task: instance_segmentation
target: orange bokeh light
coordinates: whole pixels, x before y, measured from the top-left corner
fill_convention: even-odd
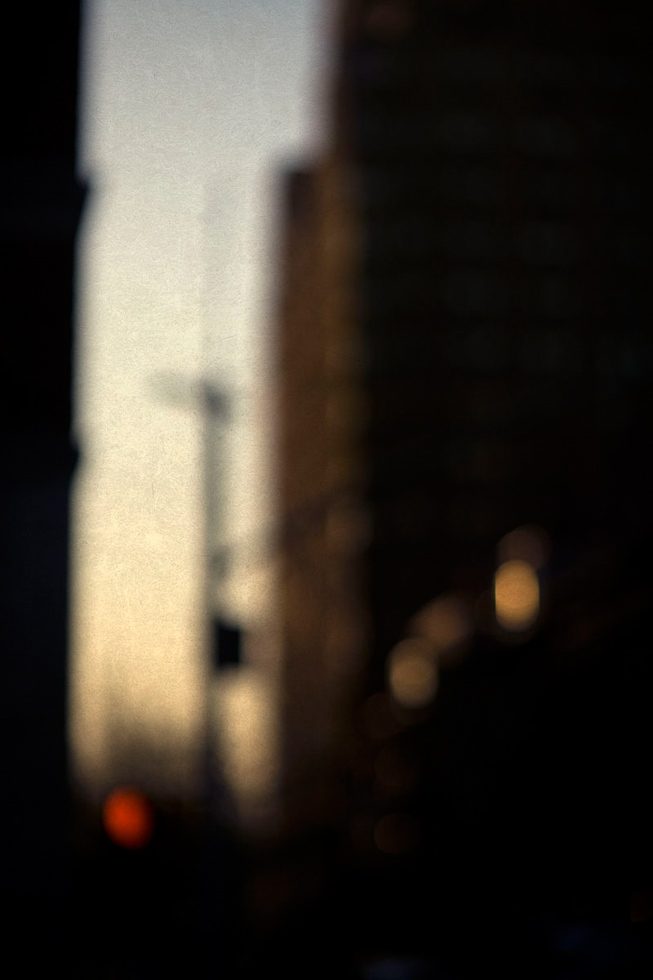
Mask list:
[[[154,822],[152,807],[146,797],[138,791],[127,788],[120,788],[113,791],[106,799],[103,809],[103,821],[106,832],[112,841],[122,847],[138,849],[146,846],[152,835]]]

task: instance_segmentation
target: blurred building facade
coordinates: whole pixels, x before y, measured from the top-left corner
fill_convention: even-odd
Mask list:
[[[340,5],[330,153],[311,170],[289,178],[285,263],[280,314],[280,486],[283,524],[281,578],[287,771],[318,773],[326,750],[342,764],[332,812],[346,824],[345,865],[360,869],[371,922],[420,931],[438,908],[450,936],[470,922],[489,921],[528,900],[533,916],[621,914],[652,874],[638,771],[646,752],[642,697],[651,687],[646,621],[650,596],[652,355],[647,274],[650,250],[650,158],[645,130],[649,67],[633,6],[478,1],[433,3],[405,0],[353,0]],[[519,625],[500,623],[498,567],[533,575],[537,609]],[[507,590],[513,607],[527,586],[523,578]],[[345,654],[328,637],[343,624]],[[350,524],[336,515],[341,500],[348,500]],[[628,849],[619,842],[636,825]]]
[[[364,393],[357,381],[354,317],[349,279],[356,248],[346,170],[342,162],[333,157],[312,171],[293,172],[287,177],[285,247],[279,313],[281,320],[279,370],[282,381],[279,400],[280,411],[279,472],[281,507],[282,734],[282,760],[286,798],[297,817],[320,813],[327,791],[320,778],[337,770],[344,722],[349,713],[348,692],[354,679],[365,631],[365,616],[358,573],[367,524],[361,496],[361,462],[357,439],[364,414]]]

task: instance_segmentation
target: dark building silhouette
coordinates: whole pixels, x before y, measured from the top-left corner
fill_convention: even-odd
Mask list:
[[[337,702],[349,708],[350,738],[339,728],[342,795],[328,820],[343,827],[341,898],[357,949],[429,949],[455,976],[472,975],[490,961],[507,975],[558,976],[575,969],[616,976],[644,968],[640,931],[650,912],[653,867],[644,779],[651,740],[644,720],[652,691],[648,626],[651,591],[651,431],[650,238],[649,61],[633,5],[379,0],[341,4],[330,149],[309,174],[293,177],[281,322],[281,489],[286,522],[313,501],[313,518],[285,544],[282,589],[286,633],[288,742],[295,749],[324,736],[317,705],[335,671],[323,638],[341,603],[329,584],[342,575],[358,605],[347,626],[356,666],[340,675]],[[438,690],[430,700],[398,705],[387,685],[393,652],[404,640],[427,642],[419,624],[439,599],[461,603],[469,630],[448,651],[433,645]],[[532,623],[517,629],[502,627],[493,587],[498,564],[523,557],[508,534],[523,526],[537,527],[542,552],[532,567],[541,605]],[[325,537],[336,498],[344,492],[368,514],[367,543],[329,560]],[[325,313],[325,296],[346,296],[340,313]],[[333,440],[334,400],[341,407],[339,439]],[[597,953],[601,929],[610,952]],[[348,356],[332,371],[344,342]]]
[[[554,4],[471,3],[459,4],[370,3],[349,5],[341,64],[339,139],[347,146],[358,192],[362,242],[360,309],[371,416],[365,446],[375,530],[370,570],[379,653],[398,637],[409,614],[438,587],[451,587],[452,576],[475,585],[492,571],[497,538],[521,522],[538,522],[553,535],[573,538],[649,527],[650,468],[642,442],[650,420],[651,345],[648,330],[648,157],[643,138],[648,70],[635,19],[596,3],[574,5],[573,12]]]
[[[23,970],[34,956],[50,956],[61,932],[70,870],[66,735],[69,493],[77,455],[70,436],[75,244],[84,194],[76,175],[79,5],[75,3],[39,7],[10,3],[3,11],[2,91],[3,95],[2,222],[3,304],[2,355],[0,359],[1,435],[0,496],[0,626],[2,650],[0,689],[2,776],[0,783],[1,837],[0,886],[5,917],[3,935],[22,948]]]

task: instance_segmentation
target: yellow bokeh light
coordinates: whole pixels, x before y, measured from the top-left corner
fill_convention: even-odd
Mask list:
[[[503,537],[498,546],[498,558],[501,563],[518,559],[528,563],[535,569],[540,569],[547,561],[551,548],[551,543],[549,537],[544,529],[535,525],[524,525],[514,529]]]
[[[438,671],[437,664],[429,647],[420,640],[407,639],[400,642],[391,652],[388,663],[388,680],[391,693],[396,702],[402,707],[416,709],[424,707],[432,701],[438,689]]]
[[[496,572],[494,586],[495,611],[497,620],[504,629],[512,631],[522,631],[530,628],[538,617],[540,606],[540,590],[538,577],[536,571],[528,562],[518,559],[513,559],[503,563]]]
[[[424,607],[420,611],[411,621],[410,626],[411,630],[432,644],[433,649],[443,661],[447,659],[455,660],[456,654],[460,652],[472,635],[472,619],[466,604],[460,597],[453,595],[445,595],[434,600]]]

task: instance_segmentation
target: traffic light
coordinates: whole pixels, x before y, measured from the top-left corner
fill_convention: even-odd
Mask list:
[[[240,666],[242,656],[242,631],[240,627],[219,618],[214,618],[212,624],[212,665],[215,670],[219,670],[225,667]]]
[[[154,811],[149,799],[137,790],[130,788],[118,788],[108,795],[103,807],[103,825],[108,836],[118,846],[130,849],[137,849],[147,846],[152,837],[154,826]]]

